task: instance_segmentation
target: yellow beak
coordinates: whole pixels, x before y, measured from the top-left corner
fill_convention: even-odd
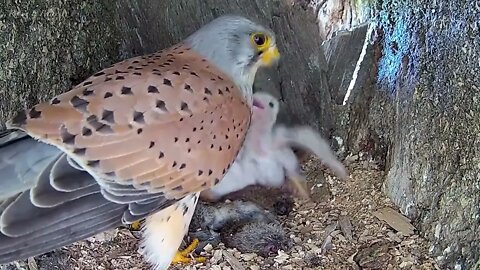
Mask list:
[[[261,57],[260,62],[262,66],[270,66],[275,63],[277,62],[280,57],[280,54],[278,49],[277,46],[271,46],[263,53]]]

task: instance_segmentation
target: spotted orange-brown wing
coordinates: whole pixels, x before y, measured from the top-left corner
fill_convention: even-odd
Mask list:
[[[146,56],[131,58],[95,74],[68,92],[64,93],[19,114],[9,123],[9,127],[23,129],[31,136],[60,148],[91,174],[107,189],[115,190],[111,185],[129,185],[152,194],[162,193],[168,199],[177,199],[210,187],[221,179],[234,160],[242,145],[250,120],[250,109],[240,90],[221,72],[204,59],[184,46],[178,46]]]

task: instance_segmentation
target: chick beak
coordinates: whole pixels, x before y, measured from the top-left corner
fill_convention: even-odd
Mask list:
[[[279,60],[280,56],[279,50],[278,49],[276,45],[274,45],[270,47],[265,51],[263,52],[260,58],[260,62],[262,66],[270,66],[274,64]]]

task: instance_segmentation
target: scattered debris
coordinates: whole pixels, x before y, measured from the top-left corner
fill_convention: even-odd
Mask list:
[[[245,267],[232,255],[227,251],[224,254],[224,256],[227,262],[232,266],[233,270],[245,270]]]
[[[324,240],[321,247],[321,253],[324,254],[329,250],[333,248],[332,241],[332,235],[335,230],[336,230],[338,221],[334,223],[329,225],[325,230],[324,236]]]
[[[208,259],[205,264],[177,265],[171,266],[170,270],[186,269],[191,270],[221,270],[300,269],[304,270],[323,269],[335,270],[340,269],[403,269],[420,270],[439,269],[432,258],[428,258],[428,244],[424,239],[414,233],[414,229],[408,220],[395,211],[395,207],[382,192],[383,172],[367,167],[363,164],[353,163],[348,168],[352,176],[353,181],[341,181],[321,171],[319,162],[315,159],[307,159],[304,167],[309,183],[312,187],[312,201],[307,203],[296,201],[288,216],[277,216],[292,242],[292,247],[287,251],[280,250],[276,256],[266,258],[252,253],[242,253],[235,248],[228,248],[223,244],[212,246],[208,244],[200,254]],[[138,232],[131,232],[126,228],[120,228],[101,241],[101,237],[95,237],[95,242],[83,241],[34,258],[39,270],[79,270],[95,268],[101,270],[124,270],[128,269],[143,270],[151,269],[137,252],[139,245]],[[273,211],[275,202],[281,195],[268,189],[267,195],[255,194],[255,202]],[[30,270],[27,261],[20,261],[5,267],[0,266],[0,270]],[[373,214],[372,210],[381,209]],[[335,195],[333,200],[332,189]]]
[[[339,221],[338,221],[342,232],[344,236],[345,236],[347,240],[352,241],[353,239],[353,232],[352,234],[353,228],[351,224],[350,219],[349,217],[345,215],[341,215],[339,218]]]
[[[38,270],[38,267],[36,262],[34,258],[33,257],[29,257],[31,258],[28,258],[27,263],[28,261],[28,266],[29,270]]]

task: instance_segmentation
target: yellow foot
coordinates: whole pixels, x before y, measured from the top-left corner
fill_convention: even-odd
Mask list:
[[[191,257],[187,257],[191,252],[195,250],[199,243],[199,239],[194,239],[190,245],[183,250],[182,251],[178,251],[172,261],[172,264],[176,264],[180,263],[187,264],[193,262],[199,263],[198,262],[202,263],[206,261],[206,257],[199,257],[195,258]]]
[[[138,221],[134,221],[130,226],[130,230],[132,230],[137,231],[141,229],[141,227],[142,221],[140,220],[136,220]]]

